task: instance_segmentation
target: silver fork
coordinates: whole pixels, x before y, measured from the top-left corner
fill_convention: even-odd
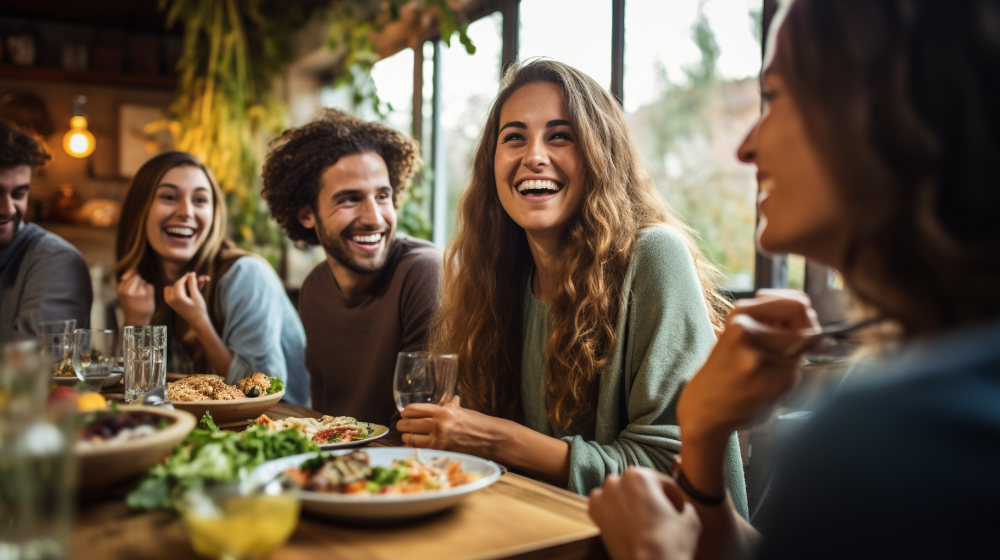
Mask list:
[[[839,323],[824,326],[819,330],[805,336],[789,347],[783,353],[785,357],[794,357],[807,350],[818,347],[825,343],[832,343],[839,340],[846,340],[850,334],[887,320],[883,317],[872,317],[863,320]]]

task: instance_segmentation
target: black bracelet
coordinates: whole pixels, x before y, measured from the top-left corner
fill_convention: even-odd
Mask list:
[[[702,505],[709,506],[714,506],[722,504],[725,499],[725,492],[720,495],[708,495],[694,488],[683,472],[679,465],[678,465],[673,474],[678,486],[694,501]]]

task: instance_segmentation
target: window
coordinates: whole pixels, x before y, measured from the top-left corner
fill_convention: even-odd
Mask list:
[[[450,48],[439,43],[440,59],[439,71],[442,78],[437,92],[440,110],[435,120],[441,133],[436,140],[434,164],[442,169],[435,169],[435,187],[434,242],[444,246],[455,233],[458,200],[471,180],[472,159],[490,106],[498,90],[501,71],[501,33],[502,17],[497,12],[471,23],[467,31],[476,47],[476,53],[470,56],[456,39]]]
[[[612,3],[605,0],[521,0],[520,5],[519,24],[519,46],[517,59],[522,60],[542,56],[555,59],[570,65],[586,73],[610,90],[611,62]]]
[[[680,218],[697,232],[701,249],[726,273],[731,291],[753,290],[755,249],[756,185],[753,168],[736,161],[736,148],[759,114],[759,88],[757,78],[761,63],[760,33],[757,25],[760,3],[743,0],[676,1],[628,0],[625,5],[624,109],[646,167],[658,189]]]

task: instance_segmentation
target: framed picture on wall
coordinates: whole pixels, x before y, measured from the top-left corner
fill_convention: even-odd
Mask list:
[[[173,149],[173,138],[170,134],[164,109],[159,106],[123,103],[119,108],[119,172],[122,177],[131,178],[141,166],[152,156]]]

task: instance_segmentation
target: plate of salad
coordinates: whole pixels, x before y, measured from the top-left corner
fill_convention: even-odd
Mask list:
[[[301,498],[302,508],[313,513],[334,518],[356,520],[399,520],[424,516],[453,507],[474,493],[493,484],[502,474],[501,467],[494,462],[467,454],[437,450],[402,447],[371,447],[360,450],[342,449],[295,455],[262,463],[250,474],[250,480],[262,482],[283,474],[296,481],[302,487]]]

